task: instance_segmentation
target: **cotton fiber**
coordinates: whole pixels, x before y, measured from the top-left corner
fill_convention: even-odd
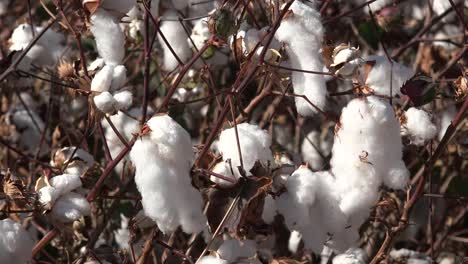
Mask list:
[[[180,125],[167,115],[153,116],[147,123],[150,132],[137,140],[130,153],[130,158],[136,169],[135,181],[138,189],[142,196],[142,202],[145,214],[155,221],[162,232],[166,234],[175,230],[179,225],[185,233],[197,233],[202,231],[206,223],[206,218],[202,212],[202,200],[200,194],[191,184],[190,171],[194,158],[190,136]]]
[[[435,137],[437,132],[437,127],[431,121],[431,117],[426,111],[411,107],[405,113],[405,120],[402,126],[402,135],[409,136],[411,143],[420,146],[429,140]]]
[[[91,16],[91,21],[92,25],[90,29],[95,38],[97,47],[99,54],[104,60],[106,64],[110,64],[117,65],[122,63],[124,56],[125,49],[124,48],[124,43],[125,37],[119,25],[118,19],[113,16],[108,12],[102,8],[98,8],[96,12]]]
[[[402,96],[400,89],[406,81],[410,79],[414,74],[413,70],[397,62],[393,61],[393,67],[392,65],[385,56],[369,56],[366,61],[370,61],[375,62],[364,83],[370,88],[371,88],[376,95],[391,96]]]
[[[4,263],[21,264],[25,263],[31,260],[34,243],[26,230],[24,230],[20,224],[15,222],[8,218],[0,221],[0,263]]]
[[[160,29],[162,33],[172,48],[175,53],[178,57],[183,63],[188,61],[192,55],[192,51],[187,41],[187,34],[183,27],[179,21],[166,21],[161,21]],[[158,33],[158,39],[163,49],[163,68],[168,71],[175,69],[179,64],[176,58],[171,51],[168,45],[164,41],[162,37]],[[164,14],[165,17],[177,17],[176,13],[175,13],[169,11]]]
[[[273,164],[273,157],[270,148],[271,142],[271,138],[266,132],[256,125],[245,123],[237,124],[237,130],[242,158],[243,168],[247,175],[251,175],[250,171],[254,166],[255,162],[258,161],[265,166],[269,166],[269,164]],[[232,166],[228,166],[228,171],[232,170],[236,179],[240,179],[241,175],[238,169],[241,164],[236,136],[236,128],[232,127],[221,132],[218,144],[218,150],[222,155],[225,162]]]
[[[320,20],[320,13],[308,4],[296,0],[291,6],[292,14],[286,17],[282,22],[276,33],[276,38],[280,41],[286,43],[286,52],[289,58],[290,67],[297,69],[322,72],[323,68],[320,51],[322,45],[323,35],[323,27]],[[326,96],[327,92],[325,82],[323,75],[306,73],[294,71],[291,73],[292,83],[295,94],[304,95],[310,100],[310,102],[320,109],[324,109],[326,102]],[[296,97],[296,106],[298,113],[304,116],[309,116],[317,112],[313,106],[303,98]]]

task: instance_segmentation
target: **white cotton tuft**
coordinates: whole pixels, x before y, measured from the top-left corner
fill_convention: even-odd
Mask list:
[[[52,29],[48,29],[36,43],[28,52],[26,56],[30,58],[36,64],[47,66],[53,66],[57,62],[59,58],[63,56],[65,51],[65,45],[64,47],[65,38],[63,34],[56,32]],[[26,48],[34,38],[33,31],[30,24],[22,24],[14,29],[10,41],[12,44],[9,49],[19,51]],[[39,34],[44,28],[36,25],[34,29],[34,34]]]
[[[162,21],[160,27],[162,33],[168,42],[179,59],[184,63],[189,59],[192,54],[192,50],[187,42],[187,35],[183,27],[179,21]],[[168,71],[175,69],[179,64],[176,58],[171,51],[164,41],[162,37],[158,33],[158,39],[163,49],[163,68]],[[172,12],[168,11],[163,15],[169,17],[173,17],[177,15]]]
[[[137,140],[130,153],[130,157],[136,169],[135,181],[138,189],[142,196],[142,202],[145,214],[155,221],[160,229],[166,234],[175,230],[178,226],[182,226],[182,230],[187,233],[198,233],[205,227],[206,219],[202,212],[202,201],[201,196],[191,184],[190,179],[190,171],[194,158],[190,136],[180,125],[167,115],[154,116],[147,122],[150,132]]]
[[[215,183],[219,185],[221,187],[230,187],[234,185],[237,181],[237,179],[232,173],[229,164],[223,161],[216,164],[212,170],[214,173],[219,174],[228,178],[230,178],[235,182],[230,182],[215,176],[210,176],[210,180]]]
[[[322,251],[323,246],[327,243],[330,233],[334,238],[339,235],[340,241],[334,247],[342,249],[342,244],[352,244],[354,237],[351,239],[341,234],[346,232],[347,219],[339,207],[339,197],[335,195],[334,191],[335,185],[334,180],[331,174],[327,172],[319,172],[315,173],[303,166],[295,171],[288,179],[286,185],[287,192],[276,199],[277,203],[278,212],[284,216],[286,224],[290,230],[296,230],[301,233],[306,248],[318,253]]]
[[[316,131],[312,131],[307,134],[302,143],[301,148],[301,152],[304,162],[307,162],[310,167],[314,170],[320,170],[324,165],[324,159],[330,154],[332,145],[331,142],[325,139],[321,140],[320,136],[320,132]]]
[[[114,66],[112,65],[105,65],[103,68],[96,73],[91,83],[91,91],[102,92],[108,91],[110,89],[113,78],[114,70]]]
[[[26,263],[30,261],[32,257],[32,250],[34,245],[34,241],[31,238],[28,233],[20,224],[15,222],[8,218],[0,221],[0,263],[4,263],[21,264]]]
[[[20,133],[18,137],[13,138],[14,141],[17,141],[21,149],[31,150],[35,150],[38,146],[41,138],[41,134],[45,126],[43,121],[41,117],[35,111],[31,111],[32,109],[27,110],[22,106],[16,106],[10,109],[7,113],[7,124],[14,124],[18,132]],[[43,150],[47,151],[47,148],[42,147]]]
[[[336,189],[341,198],[340,207],[347,216],[351,218],[351,223],[359,226],[367,216],[371,207],[378,201],[378,188],[383,183],[391,188],[402,189],[408,180],[409,174],[402,160],[402,144],[400,134],[400,127],[392,107],[386,100],[371,96],[364,98],[358,98],[349,102],[342,112],[332,151],[331,170],[336,179]]]
[[[287,43],[286,50],[289,57],[290,66],[293,68],[314,71],[323,71],[323,66],[320,51],[322,45],[323,35],[323,27],[320,20],[320,13],[308,4],[296,0],[291,7],[293,14],[284,19],[276,33],[277,40]],[[295,94],[304,95],[308,98],[310,102],[320,109],[324,109],[326,102],[326,96],[327,92],[325,82],[323,75],[306,73],[294,71],[291,74],[293,87]],[[310,116],[318,111],[308,102],[304,98],[296,97],[296,106],[298,113],[304,116]]]
[[[125,51],[124,46],[124,42],[125,38],[124,34],[119,25],[119,21],[108,12],[102,8],[98,8],[96,12],[91,16],[91,25],[90,29],[95,38],[97,47],[99,54],[104,60],[106,64],[110,64],[117,65],[122,63],[124,56]]]
[[[302,235],[297,231],[293,230],[292,232],[291,230],[290,236],[288,242],[288,248],[291,253],[295,254],[297,251],[299,247],[300,243],[302,239]]]
[[[116,102],[113,96],[109,92],[105,91],[98,95],[93,98],[94,103],[98,109],[104,113],[111,113],[115,111],[115,104]]]
[[[82,181],[81,183],[80,175],[66,174],[62,174],[64,175],[60,175],[52,177],[49,181],[50,185],[56,189],[60,196],[82,186]]]
[[[439,141],[442,140],[442,139],[445,134],[447,129],[455,117],[457,112],[455,106],[451,106],[446,109],[439,115],[441,115],[440,120],[438,137]]]
[[[126,69],[124,65],[117,65],[113,70],[112,79],[110,87],[113,91],[114,90],[118,89],[124,86],[127,80],[126,71]]]
[[[378,11],[384,7],[385,7],[391,4],[393,2],[390,0],[377,0],[369,4],[370,7],[373,12],[374,12]],[[368,9],[367,5],[365,9],[368,14]]]
[[[366,61],[375,61],[375,62],[365,81],[366,85],[373,90],[376,95],[391,96],[402,96],[400,89],[406,81],[410,79],[414,74],[413,70],[403,65],[393,61],[393,67],[385,56],[369,56]]]
[[[63,223],[68,223],[77,220],[82,217],[90,214],[90,206],[88,202],[85,197],[77,193],[73,192],[69,192],[58,199],[54,205],[50,213],[51,217]]]
[[[223,259],[215,257],[216,256],[203,256],[198,263],[201,264],[229,264],[229,262]]]
[[[114,232],[114,237],[116,242],[120,249],[129,249],[130,247],[130,243],[129,245],[130,239],[130,232],[128,228],[129,218],[125,217],[125,215],[124,214],[120,214],[121,220],[121,227],[115,231]]]
[[[132,104],[133,96],[131,92],[127,90],[123,90],[125,91],[121,91],[114,94],[113,97],[115,101],[115,107],[120,110],[125,110],[129,108]]]
[[[402,126],[402,135],[409,136],[411,143],[420,146],[424,144],[427,141],[435,137],[437,133],[437,127],[431,121],[431,117],[426,111],[411,107],[405,113],[405,122]]]
[[[217,252],[220,258],[225,260],[231,263],[235,262],[240,259],[244,259],[253,257],[256,252],[256,248],[255,241],[251,240],[245,240],[241,241],[231,238],[224,241],[220,247],[218,248]]]
[[[334,257],[332,261],[333,264],[364,264],[368,263],[367,261],[367,257],[365,251],[359,248],[350,248],[345,252]]]
[[[271,142],[271,138],[268,133],[256,125],[245,123],[237,124],[237,130],[242,158],[243,167],[247,175],[251,175],[250,171],[254,166],[256,161],[258,161],[265,166],[273,163],[273,157],[270,148]],[[231,167],[230,169],[228,164],[229,171],[232,168],[236,179],[242,177],[237,167],[241,166],[236,136],[236,128],[232,127],[221,132],[218,144],[218,149],[223,156],[223,160],[229,164],[228,160],[230,160]]]

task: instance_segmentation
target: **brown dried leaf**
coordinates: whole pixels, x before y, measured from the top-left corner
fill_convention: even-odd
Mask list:
[[[462,101],[467,97],[468,93],[468,80],[467,78],[463,76],[459,76],[454,82],[455,88],[455,92],[456,96],[459,101]],[[468,74],[468,71],[467,72]]]
[[[83,7],[90,13],[90,15],[94,14],[99,6],[100,6],[101,2],[100,0],[83,0],[82,5],[83,3]]]
[[[366,61],[363,67],[364,70],[363,75],[364,79],[363,77],[364,84],[366,82],[369,74],[376,62],[375,60],[371,61]]]

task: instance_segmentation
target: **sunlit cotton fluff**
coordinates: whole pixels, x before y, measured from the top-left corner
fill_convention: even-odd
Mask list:
[[[8,218],[0,221],[0,263],[22,264],[27,262],[31,260],[34,243],[26,230],[24,230],[21,224],[15,222]]]
[[[142,202],[145,214],[155,221],[160,229],[166,234],[175,230],[180,225],[185,233],[197,233],[203,230],[207,219],[202,212],[202,199],[197,190],[191,185],[190,170],[194,157],[190,136],[180,125],[167,115],[154,116],[146,123],[150,131],[137,140],[130,153],[130,157],[136,169],[135,180],[138,189],[142,196]]]
[[[354,241],[357,237],[347,233],[346,229],[347,225],[347,217],[341,210],[339,206],[339,196],[334,192],[335,184],[334,179],[329,172],[313,172],[304,166],[300,166],[288,179],[286,185],[287,192],[276,199],[278,211],[284,216],[286,224],[290,230],[295,230],[301,233],[306,248],[310,249],[316,253],[320,253],[330,237],[339,237],[334,245],[338,249],[342,250]]]
[[[271,138],[268,133],[256,125],[245,123],[237,124],[237,130],[242,159],[243,168],[248,176],[251,175],[250,171],[254,166],[256,161],[258,161],[265,166],[273,163],[273,157],[270,148],[271,142]],[[236,128],[232,127],[221,132],[218,144],[218,150],[222,155],[227,167],[227,172],[230,172],[231,168],[234,173],[235,179],[239,179],[241,176],[238,167],[242,166],[238,148],[236,134]]]
[[[345,252],[341,254],[336,255],[333,259],[332,262],[334,264],[363,264],[368,263],[367,258],[365,251],[359,248],[350,248]]]
[[[400,126],[395,116],[392,106],[386,100],[373,96],[364,98],[358,98],[349,102],[342,112],[332,151],[331,170],[336,179],[335,189],[340,196],[340,208],[350,219],[352,224],[358,226],[368,215],[370,208],[378,199],[378,188],[383,183],[389,187],[401,190],[406,184],[409,174],[402,159],[402,144],[400,134]]]
[[[180,60],[184,63],[189,59],[192,54],[192,50],[187,42],[187,34],[182,26],[179,21],[173,21],[167,20],[161,22],[160,29],[162,33],[168,42],[171,46],[174,52]],[[160,34],[158,34],[158,39],[163,49],[163,68],[168,71],[175,69],[179,64],[176,58],[171,51],[169,47],[162,38]],[[168,18],[177,18],[177,14],[171,11],[165,12],[164,16]]]
[[[293,13],[286,17],[282,22],[275,35],[279,41],[286,43],[286,51],[289,58],[290,67],[297,69],[323,72],[323,66],[320,51],[322,45],[323,33],[323,27],[320,20],[320,13],[308,4],[299,1],[295,1],[290,8]],[[305,95],[310,101],[313,104],[320,109],[324,109],[326,102],[326,96],[327,92],[325,82],[323,75],[292,71],[291,75],[294,92],[299,95]],[[310,116],[318,111],[302,97],[296,97],[296,106],[298,113],[304,116]]]
[[[91,25],[90,29],[95,38],[96,44],[98,51],[99,55],[103,58],[106,64],[110,64],[117,65],[122,63],[124,56],[125,51],[124,46],[124,42],[125,38],[124,34],[119,25],[118,19],[113,16],[108,12],[102,8],[98,8],[96,12],[91,16]]]
[[[371,88],[376,95],[390,96],[402,96],[400,89],[406,81],[410,79],[414,74],[413,70],[397,62],[393,61],[392,65],[385,56],[369,56],[366,61],[376,63],[372,66],[372,70],[368,74],[365,84],[370,88]]]
[[[437,133],[437,129],[436,125],[432,123],[430,115],[426,111],[411,107],[405,113],[405,121],[402,125],[402,135],[409,136],[411,143],[420,146],[429,140],[435,137]]]
[[[305,137],[301,146],[301,152],[304,162],[307,162],[310,167],[314,170],[320,170],[324,165],[324,159],[331,153],[332,142],[326,138],[322,140],[318,131],[311,131]]]

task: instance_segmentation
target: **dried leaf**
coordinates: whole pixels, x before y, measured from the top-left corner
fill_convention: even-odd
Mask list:
[[[83,7],[90,13],[90,15],[94,14],[99,6],[100,6],[101,2],[100,0],[83,0],[82,5],[83,3]]]

